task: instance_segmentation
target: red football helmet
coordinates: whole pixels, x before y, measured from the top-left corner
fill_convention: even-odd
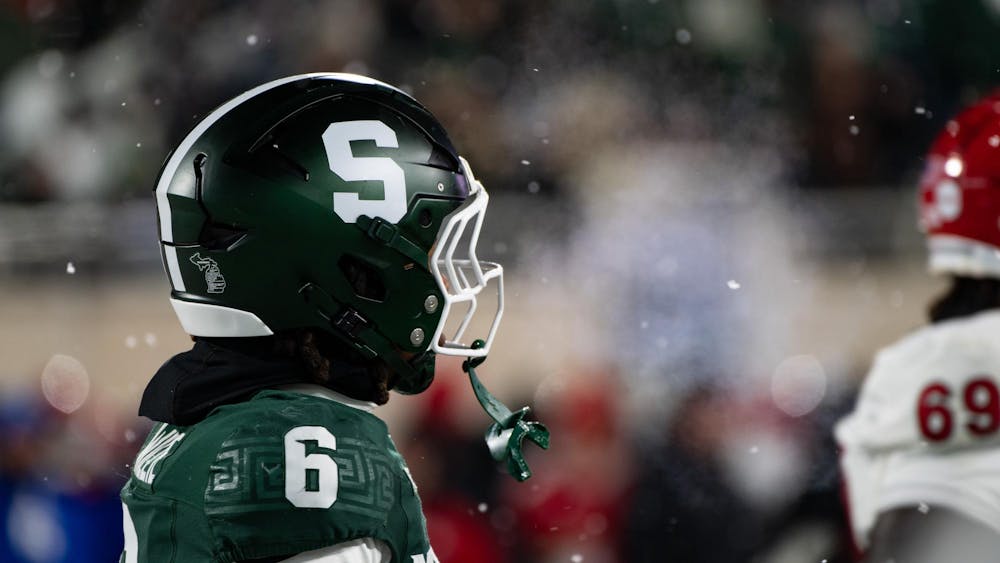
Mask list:
[[[933,144],[928,154],[925,171],[920,182],[920,226],[928,236],[929,268],[933,273],[946,273],[975,277],[1000,277],[1000,89],[964,111],[948,122]]]

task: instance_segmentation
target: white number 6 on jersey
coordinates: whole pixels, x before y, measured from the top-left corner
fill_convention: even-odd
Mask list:
[[[354,223],[360,215],[379,217],[390,223],[396,223],[405,215],[407,206],[404,172],[396,162],[386,157],[354,157],[349,142],[361,140],[373,140],[378,147],[398,148],[398,140],[395,132],[383,122],[376,120],[355,120],[330,124],[322,136],[329,163],[330,170],[347,182],[360,181],[382,181],[384,185],[384,199],[360,199],[359,194],[338,192],[333,195],[333,207],[336,214],[347,223]]]
[[[326,428],[318,426],[300,426],[289,430],[284,437],[285,463],[285,496],[294,506],[302,508],[329,508],[337,499],[339,484],[339,469],[335,461],[326,453],[318,452],[308,453],[306,442],[315,442],[317,447],[332,450],[336,450],[336,439]],[[313,482],[314,490],[310,490],[309,472],[315,472]]]

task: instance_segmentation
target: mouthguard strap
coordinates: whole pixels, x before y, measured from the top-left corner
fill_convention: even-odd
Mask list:
[[[475,367],[481,364],[486,357],[467,359],[463,364],[463,369],[468,375],[477,399],[487,414],[495,421],[486,431],[485,439],[492,457],[499,462],[506,461],[507,470],[516,479],[523,482],[532,475],[522,452],[522,443],[526,437],[543,449],[548,449],[550,442],[550,433],[543,424],[524,420],[530,411],[529,406],[513,412],[489,392],[481,382],[475,372]],[[485,344],[481,339],[472,343],[472,348],[480,348]]]

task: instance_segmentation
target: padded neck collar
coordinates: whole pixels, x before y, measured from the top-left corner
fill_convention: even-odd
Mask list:
[[[247,338],[243,339],[203,339],[199,338],[192,349],[172,357],[155,374],[144,391],[138,414],[153,420],[181,426],[188,426],[204,419],[218,406],[246,401],[261,390],[297,383],[305,383],[309,379],[304,369],[294,359],[277,357],[270,353],[270,339]]]

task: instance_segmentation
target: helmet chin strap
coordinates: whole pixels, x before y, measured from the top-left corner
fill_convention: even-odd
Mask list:
[[[317,314],[328,323],[333,330],[332,333],[364,356],[373,359],[378,359],[385,363],[399,378],[392,390],[405,394],[416,394],[425,390],[433,381],[435,369],[435,352],[429,351],[419,354],[408,361],[404,359],[391,341],[376,330],[358,312],[333,298],[325,291],[315,284],[307,283],[299,290],[302,297],[315,308]]]
[[[485,411],[495,422],[487,429],[485,437],[488,448],[494,459],[499,462],[506,461],[507,470],[517,481],[524,481],[532,475],[522,452],[522,442],[526,437],[543,449],[548,449],[550,442],[550,434],[546,427],[538,422],[528,422],[524,420],[531,408],[526,406],[514,413],[489,392],[481,382],[475,372],[475,368],[485,361],[486,357],[466,359],[461,367],[468,375],[477,399]],[[483,340],[477,340],[470,346],[474,349],[482,348],[485,344]]]

